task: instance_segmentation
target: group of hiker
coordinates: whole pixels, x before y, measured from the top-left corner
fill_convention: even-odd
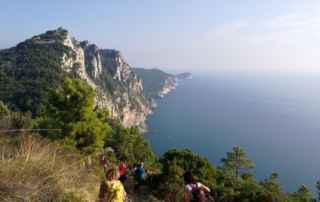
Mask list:
[[[99,197],[99,201],[104,202],[124,202],[126,198],[126,193],[125,184],[128,178],[128,167],[122,160],[118,167],[110,167],[109,169],[105,158],[103,158],[101,162],[105,172],[105,180],[101,183]],[[140,164],[135,165],[132,171],[133,171],[134,177],[136,182],[134,188],[135,191],[140,191],[140,188],[143,184],[146,178],[146,173],[143,162],[138,163]]]
[[[127,195],[125,187],[125,184],[128,178],[128,168],[122,160],[118,167],[112,167],[107,169],[107,165],[103,164],[105,172],[105,180],[101,184],[99,196],[99,202],[122,202],[126,201]],[[206,186],[199,182],[197,182],[190,171],[188,171],[183,176],[185,184],[185,190],[183,198],[184,202],[208,202],[206,195],[208,193],[210,193],[210,189]],[[140,192],[141,187],[144,183],[146,179],[146,171],[144,167],[144,163],[140,162],[139,164],[134,166],[133,171],[135,181],[134,192]]]

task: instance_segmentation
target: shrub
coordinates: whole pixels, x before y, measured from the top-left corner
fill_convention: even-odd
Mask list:
[[[32,122],[31,113],[24,113],[14,112],[10,111],[6,105],[1,101],[0,102],[0,129],[4,130],[13,129],[27,129],[31,127],[32,126]]]

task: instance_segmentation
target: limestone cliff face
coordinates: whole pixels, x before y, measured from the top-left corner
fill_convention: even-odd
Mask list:
[[[94,44],[89,44],[88,40],[83,42],[80,43],[80,44],[84,51],[85,59],[85,64],[86,70],[91,77],[91,78],[96,79],[98,79],[102,72],[102,68],[101,57],[99,53],[99,48]]]
[[[56,29],[57,34],[63,34],[63,44],[71,49],[71,53],[64,53],[62,60],[63,68],[65,70],[68,72],[73,72],[77,74],[80,78],[87,81],[89,85],[93,87],[93,88],[97,88],[94,82],[89,76],[86,66],[87,60],[85,56],[85,52],[83,48],[81,47],[79,42],[74,39],[69,33],[62,29],[58,29],[57,31]]]
[[[75,39],[65,30],[61,28],[50,32],[53,32],[62,37],[62,43],[71,50],[63,55],[62,60],[62,68],[66,71],[74,74],[85,81],[96,90],[97,94],[96,99],[96,106],[102,108],[106,108],[109,110],[112,117],[121,121],[125,127],[127,127],[144,124],[147,116],[150,112],[150,106],[143,94],[142,80],[138,78],[136,74],[132,71],[130,66],[126,62],[119,51],[110,49],[99,49],[95,44],[91,44],[86,41],[80,42]]]
[[[130,66],[127,64],[119,51],[110,49],[103,49],[105,50],[100,50],[100,54],[101,54],[103,59],[102,61],[104,65],[104,66],[109,67],[105,70],[108,71],[112,76],[113,74],[113,78],[120,81],[128,81],[129,78],[131,73]]]
[[[164,80],[164,83],[161,90],[158,92],[158,96],[161,98],[162,98],[168,94],[175,89],[177,85],[177,81],[176,77],[172,76],[168,77],[168,78]]]

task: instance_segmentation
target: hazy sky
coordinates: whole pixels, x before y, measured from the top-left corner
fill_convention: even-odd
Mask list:
[[[173,71],[190,70],[203,70],[236,69],[314,71],[320,70],[320,0],[174,0],[56,0],[52,1],[34,0],[0,0],[0,48],[10,47],[23,40],[39,33],[62,26],[72,32],[78,40],[88,40],[103,48],[115,48],[121,50],[126,59],[132,66],[159,67]]]

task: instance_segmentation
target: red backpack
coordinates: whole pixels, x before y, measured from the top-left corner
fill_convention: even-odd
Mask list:
[[[198,183],[193,183],[195,184],[190,184],[191,189],[192,187],[191,191],[193,198],[191,201],[194,202],[207,202],[207,199],[204,192],[201,188],[202,187],[198,186]]]

